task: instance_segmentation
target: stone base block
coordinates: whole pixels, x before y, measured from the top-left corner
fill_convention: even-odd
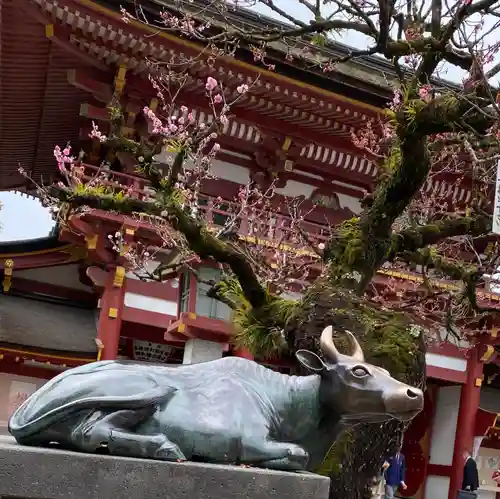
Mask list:
[[[11,437],[0,436],[0,498],[41,499],[328,499],[329,479],[309,473],[291,473],[253,468],[246,468],[186,462],[182,463],[170,463],[158,461],[76,453],[59,450],[19,446]]]

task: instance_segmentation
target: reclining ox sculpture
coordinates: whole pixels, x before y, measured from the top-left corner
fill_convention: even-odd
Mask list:
[[[349,356],[338,353],[333,341],[332,327],[323,330],[320,343],[324,361],[311,351],[299,350],[296,358],[313,374],[308,376],[288,376],[270,370],[252,361],[231,357],[205,363],[175,367],[139,364],[131,362],[103,361],[79,367],[60,374],[37,391],[19,407],[10,420],[8,429],[20,444],[42,446],[56,443],[63,448],[93,453],[103,447],[112,455],[117,455],[179,461],[194,459],[216,463],[233,463],[287,470],[315,469],[341,431],[347,427],[363,422],[382,422],[390,419],[411,420],[423,407],[423,392],[397,381],[384,369],[365,363],[362,349],[352,334],[348,334],[354,353]]]

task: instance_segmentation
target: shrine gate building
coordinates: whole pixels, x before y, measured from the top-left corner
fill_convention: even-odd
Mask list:
[[[173,275],[163,283],[145,282],[127,270],[125,261],[112,250],[107,234],[121,233],[126,244],[138,239],[155,242],[156,232],[150,224],[96,209],[72,220],[72,225],[41,239],[0,244],[2,295],[0,301],[0,423],[5,430],[8,416],[33,391],[64,369],[101,359],[123,358],[164,363],[194,363],[232,355],[252,357],[232,345],[229,308],[206,295],[207,288],[188,271]],[[92,149],[85,172],[90,176],[98,169],[100,153],[88,143],[92,120],[105,127],[108,118],[107,105],[113,93],[120,93],[132,134],[143,106],[156,107],[155,94],[147,79],[146,57],[165,60],[178,53],[197,54],[198,45],[165,32],[152,36],[147,26],[122,21],[119,2],[79,0],[0,0],[0,189],[33,194],[33,185],[17,172],[21,164],[36,182],[50,183],[57,178],[53,147],[67,143]],[[227,89],[252,80],[252,91],[238,103],[220,141],[222,148],[213,165],[218,180],[206,183],[203,194],[208,202],[219,195],[231,200],[240,188],[266,171],[278,178],[278,194],[285,199],[301,195],[311,204],[321,198],[323,204],[306,220],[311,234],[318,240],[327,239],[326,219],[333,225],[360,213],[363,194],[372,187],[378,166],[351,143],[351,133],[376,120],[391,95],[387,83],[392,67],[371,56],[346,63],[328,74],[304,69],[277,58],[275,72],[256,65],[243,52],[235,58],[219,58],[212,69],[201,60],[192,70],[181,99],[195,110],[197,120],[210,122],[213,118],[203,96],[206,77],[214,72]],[[480,468],[481,498],[497,497],[490,468],[500,466],[500,427],[495,424],[500,408],[498,329],[494,327],[473,347],[442,342],[430,348],[426,356],[428,383],[425,408],[404,437],[408,468],[406,497],[425,499],[455,498],[461,479],[461,450],[474,446]],[[465,205],[472,195],[468,187],[438,176],[423,187],[429,192],[447,192],[458,204]],[[148,183],[132,170],[110,173],[114,185],[130,187],[139,198],[148,196]],[[401,282],[419,280],[419,276],[386,268],[378,273],[377,283],[394,277]],[[256,26],[264,19],[247,11],[230,12],[236,21]],[[196,270],[207,279],[218,280],[218,270],[204,263]],[[291,361],[256,360],[286,373]],[[207,214],[213,224],[221,224],[228,213],[216,209]],[[486,288],[482,298],[494,306],[500,299],[500,294]],[[347,53],[347,46],[324,47],[325,57]],[[249,237],[246,225],[240,224],[240,236]]]

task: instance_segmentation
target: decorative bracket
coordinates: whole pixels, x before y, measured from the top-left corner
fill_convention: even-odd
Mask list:
[[[11,259],[9,259],[4,262],[4,270],[3,289],[4,293],[6,293],[10,290],[13,270],[14,265],[14,261]]]
[[[115,274],[113,282],[113,286],[118,288],[122,288],[124,280],[125,276],[125,268],[121,266],[117,266],[115,270]]]
[[[114,82],[115,92],[117,96],[120,96],[125,86],[126,80],[126,76],[127,68],[126,66],[122,64],[119,68],[116,76]]]
[[[95,342],[98,350],[96,360],[99,361],[100,361],[102,356],[102,352],[104,348],[104,345],[100,338],[95,338]]]
[[[99,238],[98,234],[94,234],[90,236],[86,236],[85,239],[87,244],[87,248],[90,250],[96,250],[97,246],[98,236]]]

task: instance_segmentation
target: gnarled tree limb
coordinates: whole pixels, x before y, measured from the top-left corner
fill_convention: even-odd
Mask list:
[[[91,208],[115,211],[124,215],[145,214],[164,217],[172,226],[176,230],[183,234],[191,250],[195,252],[201,258],[212,258],[222,264],[228,265],[241,284],[244,295],[251,305],[256,308],[264,306],[268,299],[268,294],[260,283],[252,267],[244,254],[240,253],[234,245],[230,245],[222,240],[215,237],[204,223],[191,217],[174,201],[169,198],[163,199],[161,203],[157,201],[149,202],[131,198],[116,199],[112,196],[83,195],[75,194],[67,189],[51,187],[50,194],[62,201],[70,203],[72,207],[87,206]]]
[[[492,216],[480,214],[476,216],[466,216],[440,220],[420,227],[406,229],[399,232],[393,233],[392,238],[393,243],[388,256],[389,261],[393,259],[400,253],[406,251],[414,251],[427,246],[436,244],[447,238],[462,235],[479,236],[487,234],[491,231],[492,223]]]

